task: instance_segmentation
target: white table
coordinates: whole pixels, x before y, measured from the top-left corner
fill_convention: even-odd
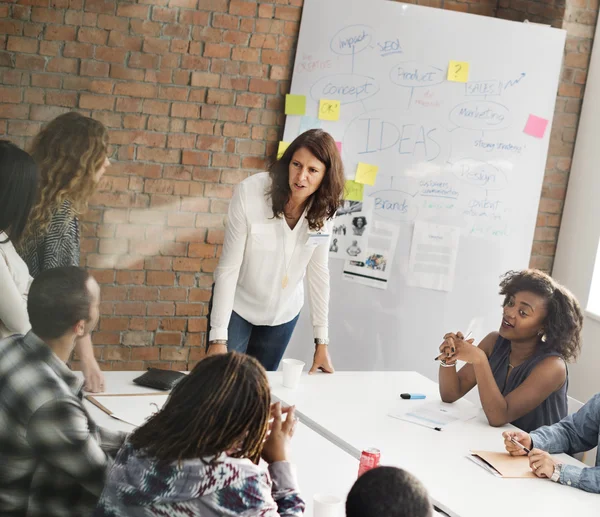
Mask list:
[[[334,495],[345,501],[347,494],[357,477],[359,461],[302,423],[298,423],[292,442],[291,460],[296,466],[301,493],[307,504],[305,515],[312,516],[313,496],[317,493]],[[139,376],[141,372],[105,372],[107,388],[106,393],[132,394],[151,393],[156,391],[137,386],[130,381],[135,377]],[[130,432],[134,429],[132,425],[116,420],[86,400],[86,407],[96,422],[103,427]],[[344,513],[342,509],[340,516]]]
[[[293,390],[282,387],[281,372],[268,373],[273,394],[284,403],[296,405],[301,420],[330,438],[341,447],[356,455],[364,448],[375,447],[381,449],[382,463],[407,469],[423,481],[439,507],[451,515],[462,517],[491,517],[524,516],[563,517],[568,514],[579,517],[600,515],[600,496],[540,479],[500,479],[489,474],[466,458],[469,449],[504,451],[501,434],[504,429],[490,427],[482,411],[474,420],[453,424],[440,432],[389,417],[390,410],[414,407],[425,402],[400,400],[399,393],[416,392],[427,394],[427,400],[439,400],[438,385],[415,372],[338,372],[333,375],[303,375],[298,388]],[[563,461],[575,464],[580,463],[566,455],[562,455]]]

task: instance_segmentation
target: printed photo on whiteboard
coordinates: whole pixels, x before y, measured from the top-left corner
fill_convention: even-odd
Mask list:
[[[364,260],[347,260],[344,267],[344,279],[357,283],[381,289],[387,289],[388,283],[390,278],[393,259],[398,239],[399,229],[393,224],[376,221],[370,231],[368,242],[368,247],[366,251]]]
[[[369,198],[363,201],[351,201],[345,200],[342,206],[338,211],[333,222],[332,235],[330,247],[330,258],[361,260],[366,259],[365,254],[369,232],[369,225],[372,220],[373,200]]]
[[[415,221],[413,236],[411,247],[407,277],[407,282],[409,286],[445,291],[451,291],[454,283],[456,260],[458,250],[460,231],[459,227],[442,225],[420,221]]]

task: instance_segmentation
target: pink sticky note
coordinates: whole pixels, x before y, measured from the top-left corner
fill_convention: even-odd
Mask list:
[[[539,138],[543,138],[546,128],[548,124],[548,120],[534,115],[530,114],[529,118],[526,124],[524,131],[528,135]]]
[[[337,147],[340,154],[341,154],[342,150],[342,142],[336,141],[335,143]]]

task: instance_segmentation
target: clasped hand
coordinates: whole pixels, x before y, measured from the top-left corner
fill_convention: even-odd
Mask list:
[[[444,336],[444,340],[439,349],[441,353],[440,359],[444,360],[447,364],[451,365],[456,363],[456,361],[460,360],[468,363],[475,364],[480,361],[485,354],[480,348],[473,346],[474,340],[473,338],[465,340],[464,336],[460,331],[456,333],[448,333]]]

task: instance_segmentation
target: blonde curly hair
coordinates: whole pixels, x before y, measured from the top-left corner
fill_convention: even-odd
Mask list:
[[[101,168],[107,156],[108,134],[104,125],[100,122],[75,112],[70,112],[59,116],[47,124],[33,140],[30,153],[37,163],[40,173],[40,181],[37,200],[32,212],[25,232],[27,236],[34,234],[43,234],[47,229],[56,210],[60,209],[65,201],[69,201],[69,209],[73,217],[81,214],[87,208],[87,204],[96,187],[96,174]]]

